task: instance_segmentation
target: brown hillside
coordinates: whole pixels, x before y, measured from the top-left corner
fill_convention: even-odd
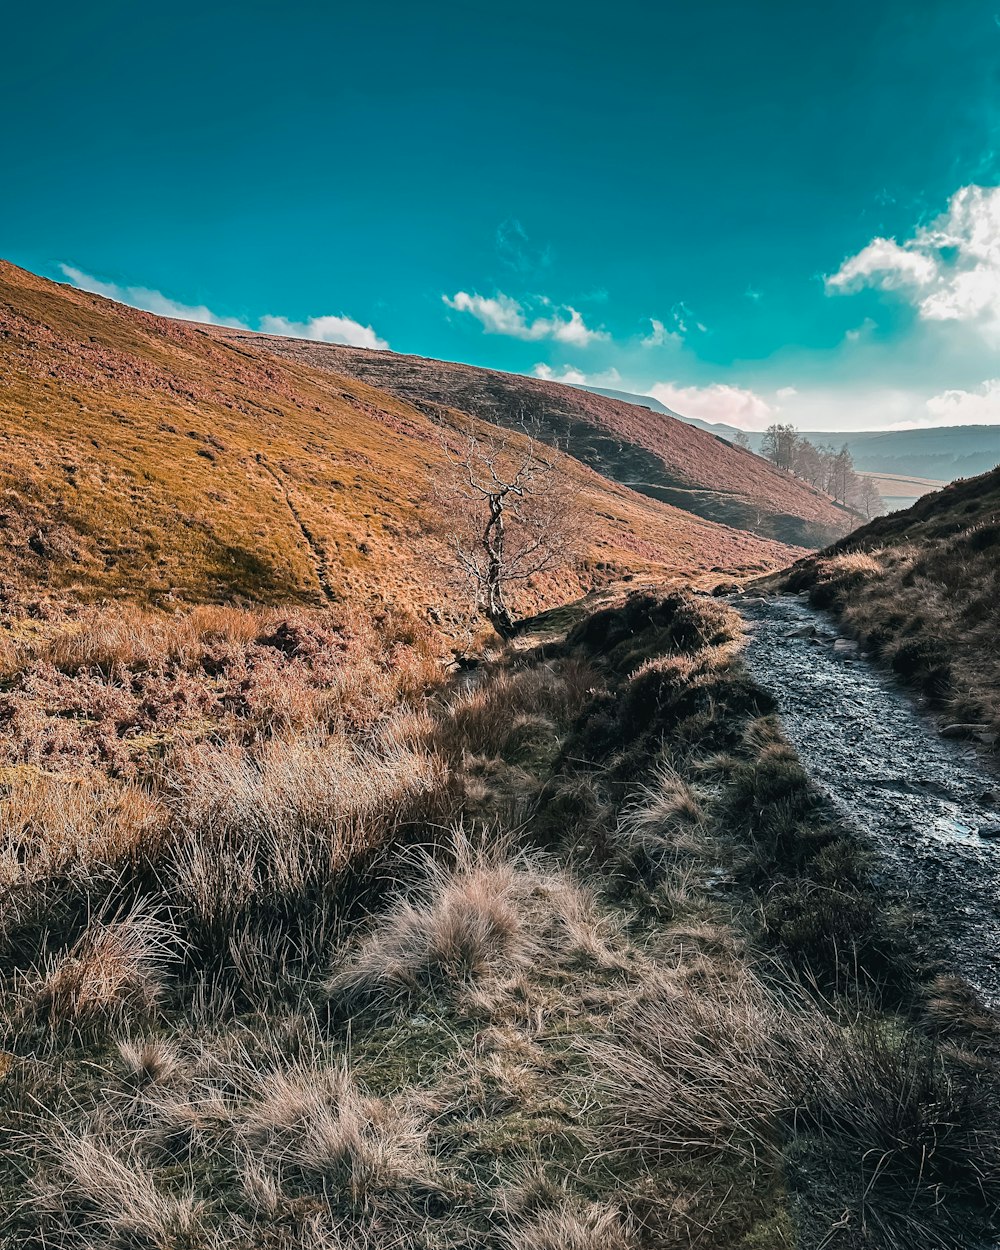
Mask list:
[[[224,600],[240,596],[259,601],[382,601],[448,613],[457,604],[446,554],[447,522],[432,504],[428,486],[445,464],[437,428],[413,405],[364,383],[272,354],[275,340],[225,341],[202,328],[153,316],[0,264],[0,529],[6,549],[1,588],[8,602],[39,592],[88,599],[127,597],[147,602]],[[527,587],[522,608],[568,598],[607,580],[631,573],[659,578],[768,569],[788,560],[787,548],[697,518],[618,486],[565,458],[582,506],[601,521],[587,556]]]
[[[900,677],[918,686],[956,727],[953,733],[995,745],[1000,734],[1000,660],[997,606],[1000,595],[1000,467],[978,477],[958,481],[918,500],[910,509],[877,518],[827,550],[798,563],[783,580],[793,590],[808,590],[813,603],[839,613],[846,628]]]
[[[858,520],[853,513],[834,503],[827,495],[779,471],[762,458],[667,415],[562,384],[429,359],[290,339],[268,338],[268,347],[276,354],[361,380],[417,405],[450,408],[501,424],[517,424],[523,419],[596,471],[637,491],[703,517],[781,541],[809,547],[821,546],[846,533]],[[230,341],[260,340],[260,335],[214,327],[212,332]]]

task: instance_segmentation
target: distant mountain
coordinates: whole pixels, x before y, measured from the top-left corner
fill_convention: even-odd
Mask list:
[[[817,444],[832,443],[837,446],[847,443],[857,468],[863,471],[946,481],[975,476],[988,472],[1000,463],[1000,426],[976,426],[935,427],[906,430],[857,432],[804,432],[805,436]],[[763,436],[751,435],[752,445]]]
[[[620,401],[648,408],[652,411],[670,416],[711,434],[731,441],[738,432],[737,428],[723,423],[710,423],[697,418],[686,416],[667,407],[651,396],[573,383],[579,389]]]

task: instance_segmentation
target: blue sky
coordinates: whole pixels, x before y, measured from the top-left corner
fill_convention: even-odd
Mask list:
[[[1000,420],[1000,2],[848,0],[830,7],[775,0],[587,6],[581,3],[275,4],[22,5],[4,19],[9,59],[2,80],[0,254],[22,266],[160,311],[366,345],[656,394],[679,411],[757,428],[779,418],[815,430]]]

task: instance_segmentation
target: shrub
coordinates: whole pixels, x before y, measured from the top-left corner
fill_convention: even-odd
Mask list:
[[[800,992],[769,987],[746,971],[733,979],[709,979],[679,992],[675,982],[652,987],[612,1037],[589,1048],[611,1112],[608,1129],[619,1150],[644,1152],[664,1165],[701,1152],[706,1159],[726,1157],[759,1183],[780,1173],[789,1154],[814,1160],[800,1182],[815,1186],[818,1166],[830,1191],[828,1226],[818,1231],[832,1240],[839,1216],[850,1229],[868,1228],[869,1245],[889,1248],[912,1244],[959,1246],[972,1217],[983,1227],[1000,1201],[1000,1133],[995,1083],[972,1068],[950,1065],[941,1053],[912,1033],[879,1020],[836,1023]]]

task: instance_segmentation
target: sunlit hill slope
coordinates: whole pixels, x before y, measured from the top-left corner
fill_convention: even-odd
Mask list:
[[[448,523],[433,503],[431,484],[446,467],[441,430],[412,402],[311,362],[273,354],[278,342],[252,337],[231,343],[200,328],[140,312],[1,264],[0,269],[0,484],[5,555],[2,591],[9,601],[33,593],[70,593],[86,599],[126,596],[157,604],[177,599],[215,601],[238,595],[261,601],[380,600],[436,611],[458,601],[449,580]],[[587,513],[600,519],[587,553],[524,588],[525,607],[561,600],[628,573],[664,577],[761,570],[788,562],[787,548],[642,496],[565,457],[564,466]]]

